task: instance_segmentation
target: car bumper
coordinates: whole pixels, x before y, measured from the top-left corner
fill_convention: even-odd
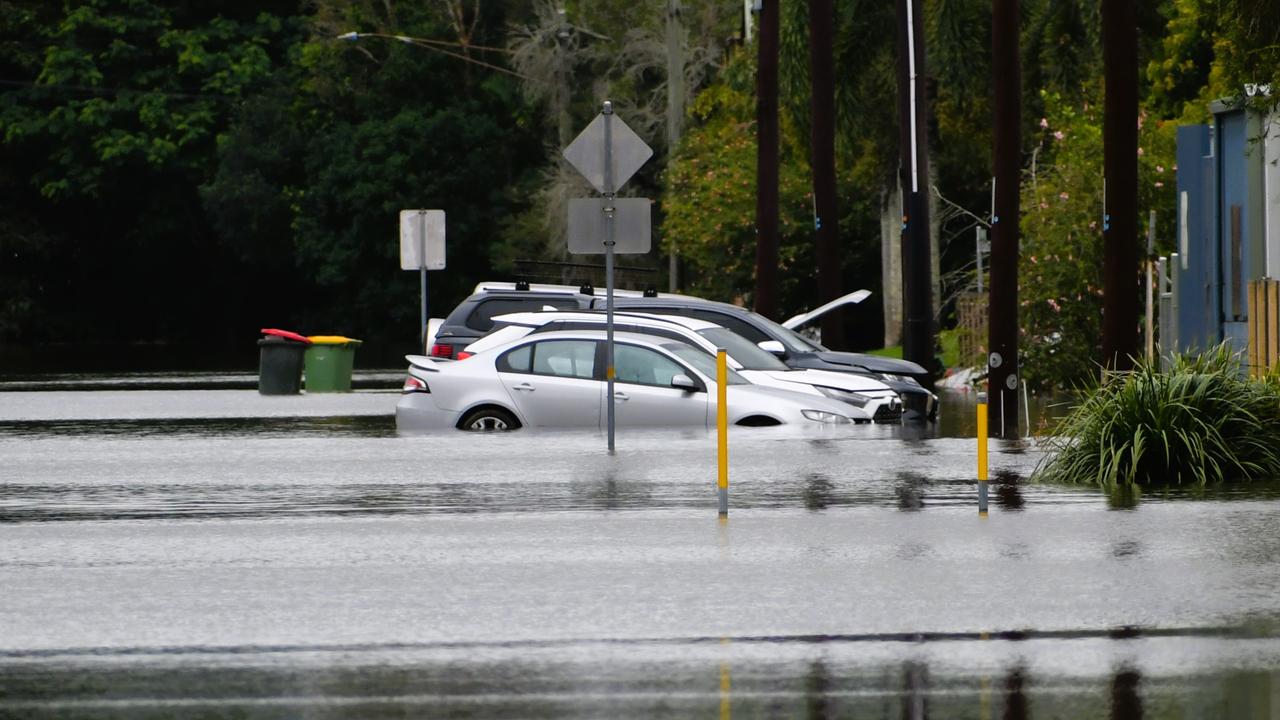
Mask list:
[[[430,393],[415,392],[403,394],[396,407],[396,429],[399,434],[422,434],[455,429],[458,417],[456,412],[440,410]]]
[[[925,390],[918,392],[905,392],[900,394],[902,401],[902,409],[901,420],[905,422],[930,422],[936,420],[938,409],[938,398],[932,393]]]

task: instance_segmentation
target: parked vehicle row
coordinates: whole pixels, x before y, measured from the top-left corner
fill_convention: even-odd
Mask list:
[[[857,421],[897,422],[903,412],[898,395],[884,383],[866,376],[815,370],[794,369],[741,336],[713,323],[679,316],[664,316],[623,311],[615,313],[615,331],[641,333],[685,342],[714,357],[718,349],[725,349],[731,367],[753,384],[824,396],[851,404],[850,414]],[[607,317],[603,311],[567,311],[557,312],[517,313],[495,317],[501,327],[469,346],[463,354],[481,352],[527,334],[574,329],[604,329]]]
[[[402,432],[431,432],[455,428],[476,431],[517,429],[523,427],[600,427],[608,411],[605,374],[605,332],[599,329],[539,333],[509,342],[457,362],[442,361],[423,356],[409,356],[411,366],[397,410],[397,428]],[[615,333],[615,426],[714,426],[716,415],[715,361],[703,351],[684,342],[634,333]],[[739,426],[766,426],[788,424],[832,425],[852,423],[846,404],[820,396],[754,385],[734,371],[729,371],[726,392],[728,422]]]
[[[861,354],[832,352],[787,327],[740,307],[679,295],[615,290],[615,415],[618,425],[707,425],[715,422],[714,352],[724,347],[735,372],[727,390],[730,421],[735,424],[836,423],[934,419],[937,409],[936,397],[918,383],[926,371],[912,362]],[[406,432],[443,429],[500,430],[531,426],[600,427],[607,412],[604,352],[605,298],[588,286],[532,285],[525,283],[483,283],[445,319],[434,326],[429,356],[409,356],[410,370],[397,411],[397,427]],[[795,327],[840,302],[858,302],[868,293],[860,291],[787,322]],[[543,346],[548,337],[558,342]]]

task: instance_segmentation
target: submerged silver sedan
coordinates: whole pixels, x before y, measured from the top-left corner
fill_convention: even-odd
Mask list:
[[[410,368],[396,412],[397,430],[404,434],[458,429],[472,431],[497,431],[531,427],[602,427],[606,422],[605,333],[597,329],[541,333],[516,340],[462,360],[441,362],[422,356],[408,356]],[[633,333],[615,333],[614,366],[615,372],[614,409],[616,426],[714,426],[716,421],[715,359],[686,343]],[[799,424],[816,426],[852,423],[847,405],[824,397],[753,385],[730,369],[726,389],[728,422],[742,427]]]

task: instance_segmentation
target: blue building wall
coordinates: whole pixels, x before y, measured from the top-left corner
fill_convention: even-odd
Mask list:
[[[1217,234],[1214,227],[1215,211],[1215,171],[1210,127],[1206,125],[1190,125],[1177,128],[1177,187],[1179,208],[1178,247],[1179,256],[1170,271],[1176,278],[1179,295],[1177,307],[1177,350],[1185,352],[1209,347],[1220,342],[1219,321],[1220,314],[1217,257]]]

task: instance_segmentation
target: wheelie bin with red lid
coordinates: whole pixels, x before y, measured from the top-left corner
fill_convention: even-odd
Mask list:
[[[285,395],[298,394],[301,389],[301,382],[305,351],[310,342],[306,337],[289,331],[272,328],[261,329],[263,336],[258,342],[260,349],[259,382],[259,393],[263,395]]]

